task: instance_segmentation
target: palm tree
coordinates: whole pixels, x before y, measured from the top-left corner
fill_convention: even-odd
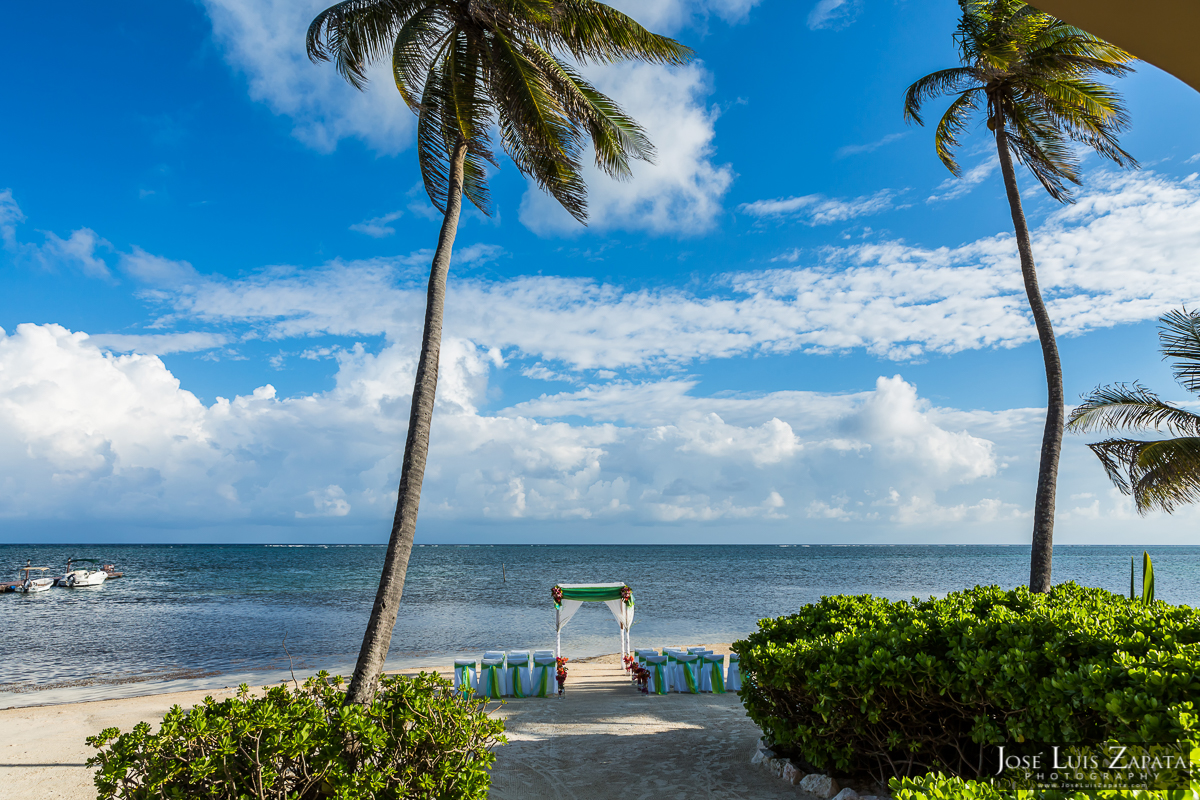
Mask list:
[[[323,11],[311,23],[307,38],[308,55],[315,61],[332,59],[339,73],[355,87],[365,88],[369,64],[390,56],[396,87],[417,118],[417,155],[427,195],[444,217],[430,272],[425,322],[402,464],[397,506],[379,588],[349,690],[350,701],[370,703],[388,653],[414,537],[434,405],[446,283],[463,195],[486,214],[490,209],[485,162],[497,165],[491,149],[492,128],[519,170],[556,198],[580,222],[586,222],[586,187],[581,174],[585,146],[590,138],[598,168],[617,179],[630,177],[630,159],[652,160],[653,148],[641,126],[580,75],[575,65],[635,59],[678,65],[690,60],[692,50],[671,39],[651,33],[628,17],[595,0],[346,0]]]
[[[1067,428],[1073,432],[1114,431],[1122,428],[1136,432],[1164,431],[1175,434],[1177,438],[1148,440],[1113,438],[1088,445],[1099,458],[1109,477],[1121,492],[1133,496],[1138,512],[1143,515],[1157,508],[1170,514],[1179,504],[1200,501],[1200,416],[1163,401],[1154,393],[1137,382],[1098,387],[1071,413]],[[1200,312],[1183,309],[1170,312],[1160,318],[1160,344],[1165,359],[1174,359],[1173,371],[1176,381],[1185,389],[1200,395]]]
[[[906,121],[924,125],[920,112],[925,101],[941,95],[955,96],[936,128],[934,145],[942,163],[957,177],[963,173],[954,155],[974,113],[983,110],[988,129],[993,132],[1014,228],[1024,285],[1042,349],[1048,390],[1047,410],[1035,498],[1030,577],[1030,590],[1044,592],[1050,590],[1056,480],[1063,433],[1064,411],[1061,364],[1049,315],[1040,292],[1030,240],[1013,164],[1014,158],[1026,166],[1054,199],[1064,203],[1073,201],[1066,181],[1079,185],[1079,159],[1070,144],[1077,141],[1123,167],[1136,167],[1136,161],[1118,145],[1117,136],[1129,123],[1119,94],[1093,79],[1098,74],[1120,77],[1131,71],[1131,54],[1017,0],[960,0],[962,15],[956,36],[962,66],[937,71],[915,82],[907,89],[904,111]]]

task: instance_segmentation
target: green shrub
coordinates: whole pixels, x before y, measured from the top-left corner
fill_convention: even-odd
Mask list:
[[[750,717],[759,724],[776,751],[806,761],[819,769],[871,774],[880,779],[942,770],[969,778],[981,774],[983,746],[1024,742],[1086,743],[1111,740],[1151,743],[1196,741],[1200,732],[1191,700],[1200,689],[1200,615],[1189,607],[1131,600],[1108,592],[1067,583],[1045,594],[980,586],[935,600],[894,602],[866,595],[826,597],[791,616],[759,621],[759,631],[732,646],[740,656],[744,682],[740,694]]]
[[[892,778],[889,784],[894,800],[1014,800],[1031,800],[1036,797],[1040,800],[1200,800],[1200,784],[1193,783],[1189,789],[1159,791],[1137,790],[1055,791],[1051,790],[1031,791],[1003,791],[985,781],[972,781],[937,773],[914,778]]]
[[[87,764],[98,768],[95,778],[100,800],[128,798],[300,799],[331,797],[347,800],[363,798],[483,798],[487,795],[493,744],[503,741],[503,722],[489,718],[480,703],[454,693],[451,682],[434,674],[385,678],[369,708],[345,702],[341,678],[321,673],[293,691],[285,685],[269,688],[259,697],[242,685],[237,696],[217,703],[210,697],[187,712],[176,705],[166,715],[157,734],[145,721],[126,734],[112,727],[86,741],[100,751]]]

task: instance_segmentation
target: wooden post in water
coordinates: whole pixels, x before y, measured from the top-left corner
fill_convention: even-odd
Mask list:
[[[502,582],[506,582],[506,570],[505,565],[506,564],[502,563]]]

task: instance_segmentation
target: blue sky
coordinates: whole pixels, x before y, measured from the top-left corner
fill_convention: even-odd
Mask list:
[[[418,541],[703,542],[1026,542],[1045,390],[990,140],[977,130],[961,153],[967,177],[954,181],[933,154],[930,130],[904,126],[901,93],[915,78],[954,62],[954,2],[656,0],[617,6],[695,48],[698,61],[683,70],[629,64],[587,71],[650,130],[660,157],[622,185],[590,172],[592,224],[579,227],[504,162],[492,178],[495,215],[467,214],[459,230],[447,309],[446,354]],[[14,8],[3,101],[11,122],[0,130],[0,329],[0,515],[6,540],[383,541],[390,521],[429,257],[439,223],[418,183],[410,116],[384,74],[362,95],[302,55],[303,29],[323,3],[273,0]],[[1134,122],[1124,141],[1144,169],[1122,174],[1089,157],[1077,205],[1063,209],[1021,176],[1045,290],[1060,334],[1069,399],[1102,382],[1141,379],[1173,399],[1187,401],[1156,354],[1155,317],[1200,295],[1199,96],[1173,78],[1144,64],[1121,84]],[[1068,439],[1060,483],[1059,542],[1191,542],[1195,512],[1139,518],[1107,482],[1081,438]]]

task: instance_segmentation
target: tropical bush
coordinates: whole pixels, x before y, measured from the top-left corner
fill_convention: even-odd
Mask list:
[[[87,764],[98,768],[95,777],[100,800],[112,798],[314,799],[485,798],[488,792],[492,745],[503,740],[503,723],[488,717],[481,704],[455,693],[451,682],[434,674],[385,678],[369,707],[346,702],[341,678],[322,673],[294,689],[282,684],[254,696],[243,683],[236,696],[216,703],[211,697],[187,711],[176,705],[166,715],[157,734],[146,721],[124,734],[112,727],[86,741],[100,751]]]
[[[1193,783],[1188,789],[1155,791],[1130,789],[1077,791],[1005,791],[985,781],[973,781],[938,773],[912,778],[893,778],[888,785],[895,800],[1012,800],[1018,798],[1029,800],[1036,797],[1040,800],[1200,800],[1200,784]]]
[[[761,620],[758,632],[735,644],[744,678],[741,699],[776,751],[821,769],[849,773],[868,773],[881,780],[942,770],[955,776],[976,777],[983,770],[985,746],[1025,742],[1078,743],[1109,741],[1157,743],[1197,740],[1200,730],[1191,700],[1200,689],[1200,614],[1189,607],[1131,600],[1106,591],[1066,583],[1045,594],[986,586],[953,593],[942,599],[893,602],[868,595],[826,597],[791,616]]]

